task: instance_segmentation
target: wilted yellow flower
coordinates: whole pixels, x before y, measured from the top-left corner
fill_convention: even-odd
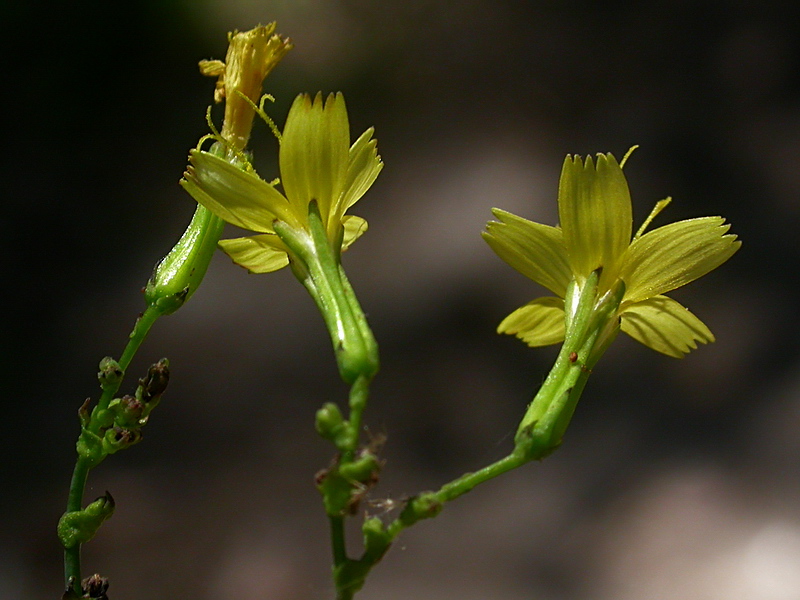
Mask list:
[[[590,158],[566,157],[560,179],[558,199],[560,226],[553,227],[533,222],[498,209],[492,211],[499,222],[489,222],[483,237],[503,260],[529,278],[552,291],[556,296],[538,298],[510,314],[498,327],[498,332],[516,335],[531,346],[551,345],[564,340],[569,314],[565,314],[565,301],[570,289],[580,289],[593,272],[597,274],[596,303],[611,294],[622,294],[618,307],[608,318],[611,326],[603,336],[612,336],[618,328],[648,347],[674,357],[681,357],[700,343],[712,342],[715,338],[706,325],[679,303],[663,294],[703,276],[729,259],[741,246],[722,217],[705,217],[676,222],[645,233],[646,226],[669,203],[669,199],[659,202],[636,234],[632,237],[632,210],[628,186],[621,167],[611,154],[598,154],[596,163]],[[604,347],[602,338],[597,345]]]
[[[281,140],[279,160],[283,193],[259,177],[248,162],[238,168],[211,153],[195,149],[190,154],[190,165],[181,183],[196,201],[231,224],[260,233],[260,235],[221,241],[219,246],[238,264],[255,273],[271,272],[287,265],[289,249],[276,233],[272,223],[277,220],[300,232],[310,233],[309,224],[310,204],[315,201],[332,248],[337,253],[346,248],[367,230],[366,220],[345,213],[370,187],[384,166],[377,152],[372,128],[365,131],[351,146],[348,117],[343,96],[330,94],[325,102],[319,93],[313,99],[304,93],[296,98],[289,112]]]

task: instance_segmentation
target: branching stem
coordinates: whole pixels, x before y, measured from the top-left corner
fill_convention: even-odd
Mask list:
[[[153,307],[148,307],[138,319],[130,335],[129,340],[118,363],[124,373],[155,322],[161,314]],[[79,454],[74,468],[70,486],[66,512],[81,511],[88,474],[93,465],[89,459]],[[81,568],[81,545],[77,544],[64,550],[65,584],[78,594],[82,593],[80,588],[82,579]],[[104,387],[101,397],[97,407],[106,408],[117,392],[122,382],[121,377],[116,384]]]

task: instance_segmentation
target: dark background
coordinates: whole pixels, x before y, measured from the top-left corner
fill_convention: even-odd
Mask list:
[[[623,152],[640,144],[627,167],[637,223],[667,194],[675,201],[657,223],[722,213],[745,244],[721,269],[674,295],[708,324],[719,340],[678,362],[621,337],[595,370],[561,449],[551,457],[487,484],[404,534],[365,586],[363,600],[645,600],[795,600],[800,597],[800,395],[797,304],[800,203],[800,13],[787,2],[620,2],[227,0],[97,3],[0,2],[4,62],[3,267],[4,290],[0,526],[0,598],[60,598],[62,565],[54,526],[64,507],[78,429],[75,412],[86,396],[98,397],[95,369],[101,356],[120,353],[142,302],[138,289],[187,224],[195,203],[177,186],[190,147],[207,131],[204,116],[214,84],[196,71],[200,58],[224,58],[227,31],[273,20],[297,44],[265,84],[278,101],[268,110],[281,124],[296,92],[344,91],[354,137],[373,124],[386,168],[353,212],[368,219],[371,231],[345,256],[345,265],[381,345],[382,366],[366,416],[371,435],[387,434],[385,475],[372,497],[377,502],[431,488],[507,454],[516,424],[555,356],[555,348],[535,350],[493,332],[500,319],[542,291],[501,262],[479,237],[494,205],[554,225],[559,169],[565,153]],[[87,501],[110,489],[118,511],[84,550],[85,571],[109,576],[113,600],[233,598],[287,600],[330,599],[328,532],[312,477],[332,452],[313,432],[313,413],[324,401],[345,399],[321,319],[290,272],[252,277],[217,255],[202,288],[179,313],[161,320],[136,359],[123,392],[156,358],[170,357],[174,380],[139,446],[106,460],[90,477]],[[260,124],[253,145],[260,171],[275,177],[275,142]]]

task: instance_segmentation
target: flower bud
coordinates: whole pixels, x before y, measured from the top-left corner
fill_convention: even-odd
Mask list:
[[[98,379],[102,388],[112,387],[117,385],[122,379],[124,372],[116,360],[109,356],[106,356],[100,361],[99,366]]]
[[[335,403],[326,403],[316,412],[315,427],[317,432],[324,438],[333,441],[346,429],[346,424],[339,408]]]
[[[377,481],[378,473],[380,469],[380,462],[377,457],[373,453],[366,450],[362,450],[358,458],[352,462],[345,463],[340,465],[339,470],[341,476],[350,481],[354,481],[365,484],[370,482]]]
[[[112,401],[109,405],[109,410],[113,411],[114,415],[114,424],[121,428],[133,428],[142,426],[146,423],[145,406],[142,402],[133,396],[129,395],[125,395]]]
[[[115,508],[115,503],[111,494],[107,492],[82,510],[67,512],[60,519],[57,530],[60,541],[65,548],[71,548],[77,545],[86,543],[93,538],[103,521],[111,517]]]
[[[183,235],[171,251],[157,264],[145,289],[145,298],[147,303],[163,315],[171,314],[180,308],[191,296],[200,284],[206,272],[221,235],[224,224],[222,220],[203,207],[198,205],[192,220]]]

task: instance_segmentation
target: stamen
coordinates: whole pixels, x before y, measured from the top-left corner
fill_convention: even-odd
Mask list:
[[[265,112],[263,108],[265,101],[268,100],[274,103],[275,99],[271,94],[264,94],[261,98],[258,106],[248,97],[237,89],[235,92],[237,94],[249,104],[254,111],[268,126],[279,143],[282,141],[282,135],[276,124]]]
[[[655,217],[672,201],[672,197],[668,197],[664,199],[657,202],[652,210],[650,214],[639,229],[633,239],[634,240],[638,239],[642,235],[643,235],[646,229]]]
[[[639,149],[639,145],[634,145],[629,149],[623,157],[620,163],[620,168],[624,168],[624,166],[631,155],[638,147]]]

